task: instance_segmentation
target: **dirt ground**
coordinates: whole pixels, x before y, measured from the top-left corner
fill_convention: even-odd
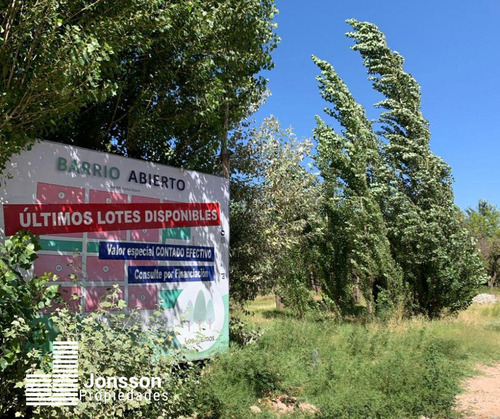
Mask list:
[[[462,413],[466,418],[481,419],[500,419],[500,362],[496,365],[491,367],[482,365],[478,366],[479,375],[470,378],[463,384],[464,392],[457,396],[456,410]]]

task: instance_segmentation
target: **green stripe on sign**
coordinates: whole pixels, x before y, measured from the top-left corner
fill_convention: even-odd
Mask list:
[[[99,253],[99,242],[88,242],[87,245],[87,252],[90,253]]]
[[[42,250],[50,251],[73,252],[82,252],[82,242],[72,241],[57,240],[53,240],[41,239],[40,244]]]
[[[182,291],[183,290],[176,289],[174,290],[160,290],[160,304],[161,308],[166,309],[173,309],[178,298]]]
[[[189,227],[184,227],[182,228],[175,228],[163,229],[162,232],[162,242],[165,243],[167,239],[168,240],[174,239],[179,240],[185,240],[189,241],[190,239],[191,228]]]

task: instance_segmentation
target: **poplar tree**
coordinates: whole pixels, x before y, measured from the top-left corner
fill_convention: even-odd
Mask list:
[[[373,88],[386,97],[377,106],[383,109],[379,121],[382,125],[381,135],[388,141],[383,151],[387,164],[396,176],[399,193],[387,198],[386,217],[390,226],[389,235],[396,260],[403,269],[405,280],[411,287],[416,309],[432,316],[438,315],[445,309],[456,311],[468,305],[475,291],[475,286],[483,280],[483,271],[477,250],[464,225],[462,213],[454,202],[451,169],[444,161],[431,152],[429,124],[421,112],[421,96],[420,87],[412,75],[403,70],[404,59],[400,54],[389,49],[384,34],[373,24],[349,19],[349,23],[355,31],[348,34],[355,42],[354,50],[359,51],[370,76]]]
[[[395,267],[401,267],[404,285],[411,293],[409,301],[413,312],[436,316],[444,311],[453,312],[463,308],[469,304],[479,282],[483,281],[483,268],[473,241],[465,228],[462,213],[454,203],[450,166],[431,152],[429,124],[422,114],[420,87],[412,75],[403,70],[404,59],[400,54],[389,49],[384,34],[372,23],[347,20],[354,30],[346,35],[355,41],[354,49],[360,53],[374,89],[381,93],[385,98],[375,106],[383,110],[378,121],[381,128],[378,132],[366,119],[361,107],[355,105],[345,86],[331,68],[327,77],[329,84],[320,86],[323,96],[334,103],[334,111],[329,114],[335,117],[345,129],[342,136],[327,133],[320,122],[316,130],[321,158],[330,156],[334,176],[338,184],[333,194],[346,210],[355,199],[364,202],[375,202],[363,216],[365,210],[354,206],[331,227],[340,231],[346,228],[353,233],[332,244],[336,252],[349,248],[351,253],[362,252],[356,260],[369,260],[374,252],[368,238],[375,234],[386,235]],[[364,230],[353,227],[353,220],[359,218],[365,225],[374,221],[366,218],[369,213],[378,214],[379,210],[386,230],[369,227]],[[356,278],[352,260],[344,264],[352,281]],[[373,276],[370,270],[377,266],[365,262],[366,278]],[[324,73],[328,66],[321,63]],[[348,162],[347,171],[341,165]],[[386,250],[378,250],[383,254],[387,254]]]
[[[395,299],[401,287],[401,273],[391,255],[386,226],[379,203],[379,196],[383,190],[384,169],[379,150],[379,140],[373,131],[371,122],[367,119],[364,108],[357,103],[331,64],[314,57],[314,61],[322,71],[322,76],[317,78],[320,84],[320,93],[325,100],[333,105],[333,109],[326,108],[324,113],[338,120],[344,130],[339,134],[317,115],[317,126],[314,133],[318,143],[318,155],[317,162],[325,181],[326,193],[325,211],[328,219],[328,236],[326,252],[325,291],[337,304],[341,310],[352,309],[361,304],[363,299],[366,304],[369,314],[373,314],[373,303],[377,301],[380,291]]]

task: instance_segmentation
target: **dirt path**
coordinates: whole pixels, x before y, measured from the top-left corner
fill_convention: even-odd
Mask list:
[[[500,419],[500,363],[491,367],[481,365],[477,368],[481,375],[472,377],[464,383],[464,393],[457,396],[456,410],[463,413],[466,418],[483,419]]]

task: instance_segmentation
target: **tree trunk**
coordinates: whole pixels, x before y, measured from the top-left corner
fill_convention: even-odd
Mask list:
[[[369,317],[373,316],[373,302],[370,298],[370,300],[368,300],[367,306],[368,310],[368,314],[371,316]]]
[[[371,295],[367,296],[368,300],[367,304],[368,312],[370,317],[373,317],[374,311],[374,282],[372,281],[370,281],[370,294]]]
[[[488,286],[491,288],[493,288],[496,282],[497,274],[497,272],[495,271],[488,282]]]
[[[275,292],[275,297],[276,309],[278,310],[282,310],[283,308],[283,304],[280,296],[276,293]]]

